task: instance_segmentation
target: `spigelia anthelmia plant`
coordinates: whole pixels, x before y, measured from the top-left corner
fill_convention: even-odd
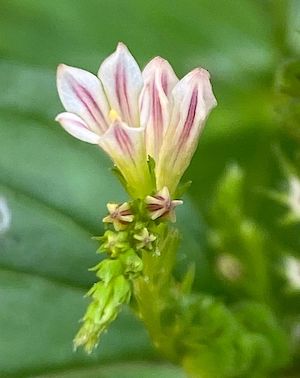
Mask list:
[[[175,226],[177,206],[184,206],[181,195],[185,186],[181,179],[189,165],[197,146],[200,134],[211,111],[217,104],[212,90],[209,73],[204,68],[196,68],[179,80],[168,61],[160,57],[153,58],[142,71],[125,45],[119,42],[115,52],[103,61],[96,76],[84,70],[60,64],[57,73],[57,84],[59,96],[66,111],[55,118],[69,134],[83,141],[97,145],[110,157],[113,163],[113,170],[117,175],[128,194],[123,203],[107,203],[107,214],[103,214],[105,233],[97,238],[100,244],[97,252],[103,255],[98,264],[91,269],[97,275],[97,281],[87,293],[90,303],[82,319],[82,324],[74,340],[75,348],[83,346],[89,353],[97,346],[101,335],[118,315],[124,304],[129,304],[144,323],[155,345],[165,357],[184,366],[191,375],[197,377],[203,373],[201,365],[205,349],[215,336],[206,340],[202,330],[214,327],[210,321],[206,321],[208,314],[217,314],[222,321],[220,332],[233,322],[233,318],[223,305],[208,300],[205,295],[195,296],[191,291],[193,279],[193,269],[188,270],[182,279],[174,278],[173,273],[176,253],[181,235]],[[231,347],[243,340],[243,330],[237,327],[232,334]],[[239,369],[237,361],[235,371]]]

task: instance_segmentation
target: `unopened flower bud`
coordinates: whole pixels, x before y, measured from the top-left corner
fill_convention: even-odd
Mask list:
[[[152,235],[154,234],[149,233],[148,229],[144,227],[140,233],[136,234],[134,234],[134,240],[135,238],[138,242],[136,245],[137,249],[141,249],[143,248],[147,249],[152,250],[152,242],[156,240],[156,236]]]

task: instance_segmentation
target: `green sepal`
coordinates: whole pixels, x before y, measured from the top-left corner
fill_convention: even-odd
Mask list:
[[[98,269],[96,274],[99,279],[106,283],[111,282],[112,278],[117,276],[123,273],[123,267],[121,261],[120,261],[116,259],[105,259],[107,260],[103,260],[99,265],[98,263]]]
[[[193,284],[195,277],[196,268],[195,263],[192,263],[189,267],[184,276],[181,283],[180,287],[182,295],[186,295],[191,293]]]
[[[154,159],[149,155],[148,156],[148,160],[147,162],[150,175],[151,182],[152,184],[152,188],[153,192],[157,192],[156,181],[155,166],[156,164]]]
[[[138,273],[142,271],[143,269],[143,263],[141,258],[137,255],[135,251],[131,248],[120,256],[119,258],[122,263],[124,267],[125,273],[129,274],[133,273]]]
[[[116,307],[122,305],[120,304],[125,304],[129,302],[131,296],[131,292],[132,288],[129,280],[127,279],[126,279],[124,275],[120,275],[114,278],[114,288],[112,300],[112,304]]]
[[[121,253],[129,248],[128,236],[128,232],[126,231],[121,231],[117,232],[109,230],[107,230],[101,238],[102,243],[99,248],[98,247],[97,253],[106,253],[110,255],[112,257],[116,257]]]

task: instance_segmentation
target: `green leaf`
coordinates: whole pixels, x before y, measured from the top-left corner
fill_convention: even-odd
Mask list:
[[[67,369],[73,366],[93,364],[100,359],[101,363],[126,358],[139,359],[150,352],[146,336],[140,324],[136,322],[130,314],[124,313],[110,329],[108,334],[103,336],[102,344],[96,355],[88,356],[81,351],[74,353],[72,347],[72,340],[77,329],[79,320],[82,315],[86,303],[83,299],[84,291],[74,287],[30,274],[19,273],[0,269],[0,299],[1,303],[0,314],[1,335],[0,350],[0,374],[5,377],[22,375],[28,376],[30,372],[45,372],[49,369]],[[126,338],[126,343],[119,342],[122,338]]]
[[[97,367],[86,369],[74,369],[66,372],[35,376],[31,376],[30,378],[80,378],[84,377],[93,378],[118,378],[116,377],[128,378],[184,378],[185,376],[182,371],[178,369],[171,366],[154,363],[151,364],[147,363],[140,363],[118,363],[109,365],[105,365],[101,367]]]

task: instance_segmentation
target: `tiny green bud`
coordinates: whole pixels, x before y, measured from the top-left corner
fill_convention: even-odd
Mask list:
[[[126,231],[116,232],[108,230],[109,231],[106,231],[102,239],[102,244],[98,250],[100,253],[105,252],[109,254],[113,257],[117,257],[121,252],[129,248],[128,239],[128,232]]]
[[[124,276],[125,275],[120,275],[116,277],[115,277],[113,281],[114,288],[113,293],[113,295],[111,301],[112,302],[114,306],[118,306],[129,301],[131,294],[131,286],[129,282]]]
[[[106,259],[101,262],[98,266],[99,268],[96,275],[103,281],[107,284],[112,278],[117,276],[121,274],[122,272],[122,265],[120,261],[118,260]]]
[[[130,300],[131,294],[131,286],[129,281],[121,274],[114,277],[106,284],[103,282],[99,282],[93,286],[93,290],[90,291],[93,300],[88,307],[83,319],[83,324],[76,336],[74,340],[74,345],[75,349],[79,346],[84,346],[87,352],[91,353],[98,343],[101,335],[107,328],[112,321],[116,318],[120,310],[120,306]]]
[[[133,249],[129,249],[128,251],[121,255],[120,254],[120,259],[124,265],[125,269],[125,273],[137,273],[142,271],[143,267],[143,263],[141,258],[137,255]]]

